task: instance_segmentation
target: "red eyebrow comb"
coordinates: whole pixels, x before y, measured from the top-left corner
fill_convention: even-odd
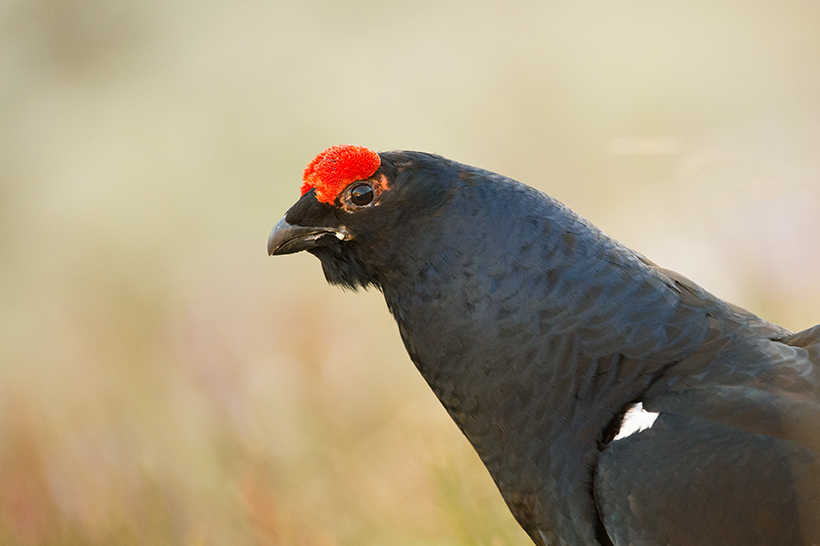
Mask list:
[[[301,189],[302,196],[314,187],[317,200],[324,203],[332,204],[340,192],[352,182],[369,178],[374,174],[379,167],[381,162],[379,155],[375,152],[365,147],[350,145],[337,145],[329,148],[317,155],[306,167],[303,177],[304,183]]]

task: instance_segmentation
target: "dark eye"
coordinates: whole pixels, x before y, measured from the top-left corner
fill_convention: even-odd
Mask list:
[[[373,188],[369,185],[363,184],[357,186],[350,191],[350,201],[357,206],[364,206],[369,204],[373,201],[374,195]]]

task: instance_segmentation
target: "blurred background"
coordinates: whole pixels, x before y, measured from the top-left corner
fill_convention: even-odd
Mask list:
[[[318,260],[307,254],[268,259],[265,246],[269,230],[298,197],[302,168],[330,144],[351,143],[378,149],[420,149],[503,173],[554,195],[620,241],[721,296],[796,331],[820,323],[820,5],[815,0],[757,1],[452,1],[56,0],[0,0],[0,545],[528,545],[484,469],[411,364],[379,293],[349,293],[325,285]]]

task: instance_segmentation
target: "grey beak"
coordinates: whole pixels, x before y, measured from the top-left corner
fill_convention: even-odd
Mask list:
[[[343,228],[318,227],[290,225],[283,216],[277,223],[271,232],[268,242],[268,255],[283,255],[311,249],[317,246],[320,238],[327,235],[333,235],[342,240],[351,239],[349,232]]]

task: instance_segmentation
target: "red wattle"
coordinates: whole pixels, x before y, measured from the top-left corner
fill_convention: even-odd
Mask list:
[[[376,172],[380,165],[380,158],[377,153],[365,147],[349,145],[339,145],[328,148],[316,156],[308,165],[303,174],[304,183],[301,189],[302,195],[314,187],[316,191],[316,198],[321,202],[332,204],[340,192],[352,182],[369,178]]]

